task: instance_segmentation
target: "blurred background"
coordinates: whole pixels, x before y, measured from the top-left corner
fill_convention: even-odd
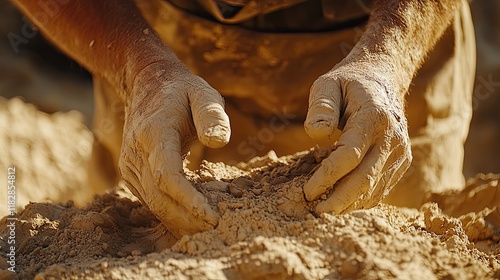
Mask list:
[[[61,111],[65,112],[73,110],[81,112],[87,125],[90,126],[93,110],[92,82],[89,74],[76,63],[66,57],[44,40],[40,34],[33,31],[24,17],[14,8],[10,2],[1,0],[0,5],[0,95],[8,99],[19,96],[26,102],[33,104],[40,110],[49,113]],[[471,6],[475,25],[477,45],[477,56],[478,60],[476,78],[476,84],[473,96],[473,104],[474,114],[466,147],[466,156],[464,170],[465,177],[471,177],[477,173],[500,172],[500,12],[500,1],[482,0],[473,0]]]

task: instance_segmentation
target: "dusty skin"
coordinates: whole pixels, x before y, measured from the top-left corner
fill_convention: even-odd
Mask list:
[[[359,210],[346,215],[313,214],[316,202],[306,202],[303,193],[303,186],[320,161],[331,151],[318,149],[279,158],[272,152],[265,156],[234,167],[205,162],[200,170],[193,171],[185,170],[188,180],[204,195],[221,216],[218,225],[215,229],[176,240],[144,206],[121,187],[110,193],[95,197],[86,207],[76,207],[73,202],[29,203],[18,214],[16,277],[20,279],[77,279],[81,278],[104,279],[192,279],[289,279],[354,278],[375,279],[492,279],[500,277],[500,200],[498,175],[479,175],[469,182],[465,191],[429,196],[429,202],[417,210],[382,205],[369,210]],[[33,154],[29,161],[23,161],[19,171],[35,168],[37,174],[47,174],[46,185],[40,185],[37,201],[43,201],[43,191],[50,195],[50,182],[61,180],[70,188],[79,182],[67,180],[84,166],[75,165],[71,171],[54,164],[36,165],[51,157],[55,163],[66,155],[76,154],[85,159],[85,150],[76,153],[79,147],[75,145],[63,145],[63,131],[72,131],[74,139],[83,139],[82,145],[91,145],[88,133],[73,114],[46,115],[16,99],[10,101],[0,100],[2,119],[18,114],[31,114],[38,122],[29,122],[30,118],[20,119],[16,124],[32,134],[14,134],[16,138],[9,140],[9,147],[22,150],[15,145],[52,145],[62,149],[48,149],[45,154]],[[18,181],[19,202],[35,187],[29,185],[31,174],[26,172]],[[5,254],[6,220],[0,221],[2,258]],[[0,259],[0,280],[15,277],[6,271],[6,259]],[[9,159],[21,163],[22,154],[15,150],[9,154]],[[2,126],[0,139],[7,139]],[[80,195],[91,188],[80,189]]]

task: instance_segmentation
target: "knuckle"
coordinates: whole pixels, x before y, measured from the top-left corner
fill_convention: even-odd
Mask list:
[[[385,139],[390,141],[394,145],[401,145],[406,151],[410,145],[406,122],[400,119],[406,117],[400,117],[395,113],[390,111],[383,108],[374,108],[370,109],[368,115],[379,128],[380,135]]]
[[[198,87],[195,88],[195,92],[198,96],[203,98],[204,99],[212,101],[216,101],[219,103],[223,103],[223,99],[220,93],[209,85],[207,84],[202,86]]]
[[[378,107],[374,107],[374,108],[369,109],[369,115],[377,124],[382,125],[387,127],[391,125],[391,119],[390,112],[387,110],[383,108]]]
[[[326,74],[321,76],[316,79],[311,87],[311,94],[320,93],[325,92],[326,90],[334,85],[336,79],[329,75]]]
[[[406,171],[411,165],[413,161],[413,157],[411,151],[406,155],[406,158],[402,166],[402,168]]]
[[[410,146],[407,146],[405,150],[406,159],[411,163],[413,159],[413,154]]]
[[[367,173],[364,177],[363,179],[365,182],[366,183],[362,185],[362,190],[365,191],[375,186],[375,185],[377,181],[378,176],[374,174],[371,173]]]
[[[344,160],[350,162],[360,162],[362,158],[362,151],[360,147],[358,147],[344,146],[343,157]]]
[[[209,104],[204,104],[204,106],[203,107],[198,109],[197,115],[198,115],[203,118],[200,120],[207,121],[213,121],[214,119],[218,121],[222,121],[224,118],[225,114],[223,108],[220,104],[214,103],[207,103]]]
[[[310,103],[309,118],[315,117],[316,118],[320,117],[321,118],[326,118],[324,117],[332,118],[332,116],[336,110],[336,106],[337,107],[333,99],[326,97],[318,97],[311,101]],[[315,108],[312,111],[311,108]]]
[[[218,99],[222,101],[222,97],[220,93],[209,84],[202,78],[198,76],[194,76],[189,79],[182,82],[187,88],[191,90],[190,92],[195,93],[198,95],[203,95],[207,97],[214,98]]]

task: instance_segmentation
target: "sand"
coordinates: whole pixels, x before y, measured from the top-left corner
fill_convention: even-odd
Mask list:
[[[16,126],[26,133],[5,133],[6,121],[0,123],[1,147],[6,154],[1,161],[3,169],[14,162],[18,171],[18,207],[16,230],[16,274],[7,271],[7,242],[9,233],[7,216],[0,221],[1,250],[0,263],[0,278],[34,279],[227,279],[333,279],[344,278],[383,279],[500,279],[500,208],[499,175],[479,175],[470,181],[464,191],[431,196],[430,201],[418,209],[401,208],[385,205],[337,216],[326,214],[315,216],[311,210],[316,202],[306,202],[301,188],[315,167],[329,150],[315,149],[284,157],[277,157],[273,152],[234,167],[218,163],[204,162],[199,170],[192,171],[185,169],[186,176],[221,214],[218,226],[211,230],[176,240],[143,205],[120,185],[103,195],[94,197],[86,206],[83,202],[90,189],[80,177],[92,143],[88,132],[74,113],[44,114],[18,100],[0,100],[0,120],[5,120],[14,114],[28,117],[16,118]],[[73,155],[72,164],[58,164]],[[0,174],[1,180],[5,180],[5,174]],[[67,198],[81,201],[77,204]]]
[[[24,103],[20,98],[15,98],[8,101],[0,96],[0,182],[7,182],[7,168],[11,166],[17,166],[17,176],[18,190],[17,204],[19,208],[33,201],[66,201],[69,197],[81,206],[92,197],[84,185],[86,174],[84,167],[90,156],[92,145],[92,134],[82,122],[81,114],[75,111],[64,113],[46,114],[37,110],[34,106]],[[7,201],[7,188],[0,190],[0,205]],[[1,206],[0,211],[0,216],[7,215],[7,207]]]

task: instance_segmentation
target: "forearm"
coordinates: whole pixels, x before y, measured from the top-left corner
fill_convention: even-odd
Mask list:
[[[435,45],[451,22],[462,1],[458,0],[443,0],[439,1],[423,0],[379,0],[374,3],[373,10],[365,32],[344,63],[349,63],[361,61],[366,61],[378,63],[380,67],[379,72],[392,80],[392,89],[404,96],[408,89],[412,79],[422,64],[427,54]]]
[[[44,12],[39,5],[37,0],[15,0],[13,1],[47,38],[55,43],[59,48],[93,73],[109,81],[119,92],[122,98],[127,99],[135,77],[140,70],[153,63],[168,60],[174,69],[182,65],[171,51],[163,44],[159,38],[148,25],[132,0],[71,0],[64,4],[60,4],[56,14],[42,16],[36,16]]]

